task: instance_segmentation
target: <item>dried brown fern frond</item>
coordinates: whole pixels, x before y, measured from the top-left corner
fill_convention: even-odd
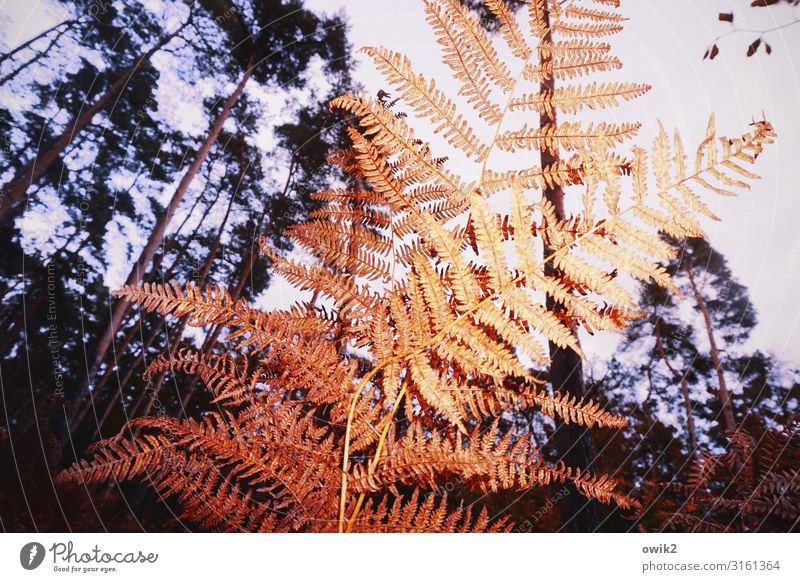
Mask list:
[[[652,496],[651,506],[663,503],[677,504],[679,508],[668,515],[661,527],[683,531],[777,531],[782,532],[791,531],[800,516],[800,424],[791,421],[781,429],[769,429],[757,437],[742,429],[730,435],[730,445],[726,454],[716,455],[701,451],[694,460],[683,483],[677,482],[649,484],[656,494]]]
[[[607,502],[614,501],[623,508],[631,508],[633,502],[615,491],[616,484],[605,476],[597,476],[565,466],[563,462],[552,463],[545,460],[528,437],[500,433],[496,425],[481,433],[477,429],[466,439],[457,433],[427,433],[422,427],[414,426],[404,438],[396,442],[375,471],[358,464],[354,466],[353,490],[360,492],[375,492],[404,485],[415,485],[435,490],[441,482],[458,477],[461,481],[482,491],[493,492],[504,489],[522,490],[535,486],[542,486],[569,481],[588,496]]]
[[[453,510],[449,509],[445,493],[437,503],[437,497],[432,494],[426,495],[424,501],[420,502],[420,490],[416,488],[410,498],[406,501],[400,496],[393,498],[390,507],[388,495],[375,505],[371,499],[366,505],[353,525],[351,531],[361,533],[456,533],[463,532],[478,533],[507,532],[513,527],[505,520],[492,521],[484,507],[477,516],[473,516],[473,508],[460,505]]]
[[[538,408],[548,416],[561,419],[568,424],[573,423],[590,428],[623,428],[627,423],[625,418],[613,415],[604,410],[599,404],[556,392],[550,394],[534,385],[503,388],[474,389],[471,399],[468,395],[462,406],[469,407],[469,413],[474,417],[497,417],[503,412]]]
[[[373,58],[377,68],[396,89],[401,98],[419,117],[427,119],[433,126],[435,133],[441,133],[450,144],[460,149],[469,156],[481,161],[488,155],[489,149],[476,135],[474,131],[461,114],[457,113],[457,107],[435,83],[414,72],[410,60],[398,53],[382,48],[366,47],[361,51]]]
[[[151,372],[182,371],[200,375],[225,411],[200,420],[141,420],[134,438],[117,437],[99,447],[92,462],[76,464],[62,478],[95,482],[116,478],[139,478],[152,468],[155,486],[184,502],[187,518],[212,528],[225,527],[217,515],[232,514],[232,527],[292,531],[446,531],[503,529],[505,523],[421,494],[449,476],[481,492],[569,482],[584,496],[628,508],[635,505],[611,478],[545,459],[529,437],[498,430],[497,421],[505,412],[529,409],[587,427],[619,428],[625,423],[592,402],[547,391],[529,366],[549,363],[547,343],[582,353],[574,329],[618,332],[640,313],[620,274],[673,287],[660,262],[672,254],[660,235],[699,236],[703,217],[715,218],[700,194],[727,195],[756,177],[748,169],[775,135],[769,123],[760,120],[740,139],[717,138],[711,123],[689,169],[681,139],[660,131],[652,147],[620,151],[640,128],[635,121],[572,120],[542,123],[538,115],[579,114],[610,108],[646,93],[648,85],[610,80],[581,82],[586,76],[622,67],[604,38],[619,31],[622,21],[615,0],[586,3],[531,0],[525,19],[518,20],[501,0],[485,2],[499,22],[499,39],[491,38],[456,0],[426,0],[424,8],[457,88],[452,92],[416,71],[407,57],[381,46],[364,48],[389,86],[376,99],[360,92],[335,98],[330,106],[352,115],[351,147],[330,159],[353,177],[345,187],[316,194],[325,205],[287,233],[308,258],[289,258],[261,244],[275,271],[299,289],[313,292],[317,305],[263,313],[219,287],[145,285],[121,289],[117,296],[166,316],[189,316],[190,324],[227,326],[230,351],[247,352],[253,367],[230,357],[201,358],[187,351],[159,358]],[[541,195],[540,188],[563,187],[577,211],[567,216]],[[764,495],[772,494],[787,478],[782,474],[763,486]],[[190,484],[183,474],[196,469],[199,481]],[[241,507],[265,507],[251,518]],[[544,157],[543,166],[531,165],[532,153]],[[456,172],[449,159],[465,160]],[[547,309],[548,298],[564,309]],[[415,492],[407,502],[401,498],[411,487]]]
[[[264,373],[258,370],[247,374],[248,362],[245,357],[243,364],[238,364],[233,356],[228,354],[222,356],[206,355],[187,349],[182,349],[174,355],[162,354],[148,365],[145,372],[145,380],[159,373],[168,371],[173,373],[177,371],[187,374],[196,374],[214,396],[213,403],[218,403],[234,406],[249,402],[255,397],[254,384],[260,380]]]

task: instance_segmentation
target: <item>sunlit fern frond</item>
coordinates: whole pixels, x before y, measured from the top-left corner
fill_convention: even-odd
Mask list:
[[[513,388],[476,388],[466,392],[470,395],[464,399],[465,413],[477,418],[484,417],[498,417],[502,412],[531,409],[540,409],[550,417],[563,419],[566,423],[573,423],[590,428],[596,426],[600,428],[621,428],[627,425],[627,419],[608,413],[598,403],[578,399],[574,396],[565,395],[555,392],[551,394],[535,385],[524,385]]]
[[[626,18],[617,13],[589,8],[573,3],[568,3],[563,13],[567,16],[578,19],[584,19],[596,22],[624,22]]]
[[[435,133],[441,133],[448,143],[460,149],[469,156],[481,161],[489,154],[488,146],[480,140],[463,116],[457,112],[457,107],[435,83],[414,72],[410,60],[402,55],[384,48],[367,47],[361,50],[373,59],[378,70],[384,74],[388,82],[397,90],[400,97],[419,117],[428,119],[433,126]]]
[[[515,57],[524,60],[529,59],[533,51],[524,36],[520,25],[517,19],[511,12],[503,0],[486,0],[486,6],[494,15],[500,23],[500,31],[504,40],[505,41]]]
[[[440,3],[428,1],[424,4],[428,21],[437,36],[437,40],[444,50],[443,62],[453,70],[455,79],[461,83],[460,94],[475,108],[482,119],[491,126],[499,123],[502,117],[501,106],[492,99],[492,86],[488,75],[483,73],[480,65],[495,62],[485,50],[475,51],[469,41],[465,40],[456,23],[459,10],[450,6],[451,12]],[[483,43],[485,37],[477,36],[478,46],[488,47],[488,40]],[[484,61],[479,60],[481,55],[485,57]],[[495,76],[503,73],[495,71]],[[461,20],[463,24],[463,13]]]
[[[555,109],[568,114],[575,114],[584,109],[601,109],[618,106],[621,100],[627,101],[644,95],[652,87],[644,84],[611,82],[613,83],[593,83],[583,86],[570,86],[542,92],[525,94],[510,101],[509,106],[511,110],[534,111],[538,113],[552,113]]]
[[[589,148],[592,142],[599,140],[607,140],[611,144],[616,145],[635,136],[640,127],[638,123],[609,124],[604,122],[583,127],[578,123],[565,122],[561,124],[530,128],[526,125],[519,129],[504,132],[498,137],[497,147],[502,150],[512,152],[528,150],[543,150],[555,151],[562,149],[567,151],[582,150]]]
[[[617,57],[604,55],[604,53],[598,54],[597,47],[585,48],[579,51],[563,50],[563,56],[541,63],[526,65],[523,71],[523,79],[537,83],[551,79],[564,80],[569,80],[592,73],[605,72],[622,68],[622,63]],[[555,46],[550,50],[555,50],[559,47]]]
[[[498,52],[492,41],[486,33],[478,18],[472,14],[457,0],[447,0],[439,9],[445,11],[453,21],[458,30],[458,36],[463,39],[471,58],[476,60],[480,70],[485,72],[487,76],[505,92],[512,90],[514,85],[514,81],[506,63],[498,57]],[[433,2],[434,10],[437,5]]]

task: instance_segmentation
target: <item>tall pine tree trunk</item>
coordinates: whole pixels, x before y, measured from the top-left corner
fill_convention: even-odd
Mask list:
[[[656,347],[660,356],[672,374],[679,382],[684,401],[684,406],[687,419],[687,431],[689,439],[688,443],[690,455],[693,455],[697,450],[698,446],[696,430],[693,415],[693,406],[690,396],[687,383],[687,378],[690,368],[683,374],[679,374],[670,361],[663,344],[659,320],[657,318],[655,326]]]
[[[239,280],[233,289],[229,290],[232,298],[235,301],[239,299],[250,277],[258,255],[257,247],[255,240],[260,236],[268,236],[272,230],[271,221],[268,216],[266,206],[260,216],[253,233],[254,241],[247,250],[239,264]],[[219,325],[215,325],[201,347],[200,353],[205,356],[211,355],[223,328]],[[182,402],[183,409],[186,410],[195,390],[199,378],[196,373],[191,379]],[[292,159],[283,191],[281,196],[285,198],[288,194],[296,169],[296,161]],[[268,221],[264,228],[265,219]]]
[[[150,235],[146,244],[126,281],[125,285],[137,285],[141,280],[144,273],[162,242],[167,229],[189,187],[206,159],[211,148],[218,138],[224,123],[229,117],[233,108],[241,96],[252,73],[252,67],[248,67],[242,76],[236,88],[226,101],[220,114],[215,121],[202,145],[178,186],[165,212],[158,220]],[[117,301],[114,306],[109,324],[96,349],[94,363],[88,375],[86,385],[87,391],[104,360],[120,324],[130,308],[130,304],[125,301]],[[85,396],[86,390],[79,394],[78,405]]]
[[[0,79],[0,86],[2,86],[9,82],[26,69],[33,64],[37,62],[48,53],[63,35],[71,29],[68,27],[59,31],[55,37],[51,39],[47,47],[37,53],[26,61],[10,71]]]
[[[60,136],[44,151],[23,168],[3,187],[0,196],[0,223],[4,222],[19,212],[22,207],[21,203],[30,186],[36,182],[60,156],[78,134],[90,123],[94,116],[106,107],[111,101],[127,84],[130,78],[146,63],[150,61],[151,57],[182,31],[190,23],[191,17],[187,22],[171,33],[162,38],[157,44],[152,47],[121,75],[114,82],[94,103],[74,120]]]
[[[116,403],[120,403],[124,412],[129,413],[130,409],[126,408],[124,400],[123,391],[124,387],[127,386],[134,374],[145,360],[149,350],[155,340],[160,334],[166,321],[162,320],[155,324],[143,341],[141,351],[134,361],[129,365],[118,385],[118,389],[106,405],[103,415],[99,419],[89,442],[93,441],[98,437],[102,437],[101,432],[113,410]]]
[[[11,58],[19,52],[30,47],[39,40],[47,36],[52,32],[64,26],[68,28],[79,22],[77,19],[69,19],[56,24],[35,36],[6,53],[0,56],[0,64]]]
[[[109,366],[98,382],[93,391],[84,401],[73,422],[73,428],[80,434],[80,428],[90,410],[95,410],[96,423],[93,435],[90,440],[95,440],[115,403],[122,396],[122,389],[129,379],[128,372],[121,381],[118,376],[118,388],[114,396],[110,398],[102,415],[98,418],[95,405],[108,381],[120,370],[114,366]],[[131,327],[119,345],[119,353],[127,351],[129,345],[136,335],[141,330],[144,314],[140,314],[137,320]],[[155,325],[153,333],[157,333],[160,325]],[[129,369],[135,368],[139,360],[137,360]],[[145,340],[145,344],[149,343]]]
[[[570,348],[561,348],[549,341],[549,350],[551,359],[550,380],[554,389],[580,399],[586,394],[581,357]],[[555,443],[560,459],[570,466],[586,470],[591,466],[594,458],[593,440],[589,429],[575,424],[562,423],[556,428]],[[584,498],[572,484],[566,484],[569,494],[562,500],[562,529],[566,531],[591,532],[599,528],[599,515],[596,501]],[[564,192],[560,186],[544,188],[544,197],[553,204],[558,219],[565,219],[564,202]],[[557,163],[560,158],[558,152],[542,147],[540,151],[542,169]],[[541,43],[552,43],[552,35],[550,27],[550,0],[545,0],[544,9],[545,32]],[[556,113],[554,109],[549,113],[541,113],[540,118],[540,128],[557,124]],[[565,307],[548,295],[546,302],[547,309],[554,312],[563,311]],[[541,82],[541,92],[545,93],[554,91],[555,81],[552,77]],[[552,52],[540,50],[538,56],[540,64],[545,65],[552,59]],[[554,277],[561,277],[558,271],[549,260],[545,265],[545,274]],[[554,251],[545,245],[544,256],[548,257]],[[574,326],[572,332],[576,334]]]
[[[691,265],[687,264],[686,270],[698,307],[703,317],[710,346],[710,350],[713,364],[718,378],[718,384],[717,395],[720,402],[722,410],[721,419],[722,428],[726,431],[735,431],[736,425],[730,397],[726,382],[723,368],[713,332],[712,321],[707,306],[696,282]]]
[[[233,207],[234,201],[244,179],[245,174],[250,164],[245,162],[244,155],[241,155],[239,162],[240,168],[237,185],[229,200],[225,215],[219,226],[214,240],[208,251],[202,268],[197,278],[196,284],[201,287],[206,283],[212,265],[221,245],[221,240],[223,235]],[[174,339],[167,344],[167,350],[170,357],[177,350],[190,317],[184,315],[180,321]],[[166,373],[161,372],[153,385],[150,396],[142,416],[149,415],[162,386]]]
[[[163,323],[158,323],[145,340],[143,353],[130,365],[122,380],[118,382],[118,386],[114,396],[109,399],[106,409],[95,428],[96,437],[108,417],[115,403],[121,399],[123,390],[135,370],[146,355],[147,351],[157,335]],[[165,271],[163,276],[164,280],[170,280],[174,271],[188,251],[188,247],[207,218],[219,199],[221,191],[217,191],[216,195],[206,206],[193,232],[184,243],[178,246],[175,256],[171,264]],[[77,430],[90,410],[94,408],[94,399],[100,396],[104,387],[114,374],[113,366],[109,366],[94,387],[94,391],[82,402],[81,407],[74,415],[73,430]],[[176,236],[181,233],[198,204],[204,200],[211,172],[210,166],[206,178],[206,187],[203,193],[198,196],[186,214],[176,231]],[[118,349],[120,353],[124,352],[136,334],[142,327],[142,315],[140,315],[137,322],[133,325],[120,343]],[[158,272],[160,266],[160,260],[164,257],[163,253],[153,264],[152,273]],[[124,327],[124,319],[120,326]]]

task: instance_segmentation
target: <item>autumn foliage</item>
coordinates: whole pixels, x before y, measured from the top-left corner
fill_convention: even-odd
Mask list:
[[[189,350],[164,354],[147,368],[151,376],[167,371],[196,374],[213,394],[216,408],[199,418],[135,418],[118,436],[96,443],[89,458],[61,473],[61,480],[92,483],[141,478],[183,506],[183,517],[207,529],[270,531],[498,531],[514,527],[505,518],[429,493],[452,479],[481,494],[571,482],[582,495],[633,513],[641,503],[613,478],[547,459],[536,439],[501,422],[505,413],[529,409],[588,428],[620,428],[627,422],[593,403],[550,390],[531,369],[548,365],[547,341],[582,354],[575,330],[620,332],[641,313],[624,281],[632,279],[673,287],[663,263],[676,252],[661,235],[677,238],[703,236],[702,217],[716,219],[703,198],[734,193],[756,177],[749,168],[775,135],[768,121],[756,121],[742,137],[718,137],[711,119],[704,139],[689,155],[680,136],[661,128],[650,147],[628,146],[640,124],[604,121],[596,114],[642,95],[650,88],[640,83],[582,79],[622,68],[605,39],[620,31],[624,20],[615,0],[556,3],[534,0],[515,16],[501,0],[485,1],[500,23],[497,39],[486,34],[475,17],[455,0],[425,1],[425,13],[459,89],[449,95],[398,52],[377,46],[363,49],[390,86],[375,97],[358,92],[337,97],[330,106],[352,114],[351,149],[330,155],[352,177],[346,186],[315,194],[325,205],[288,232],[304,259],[290,258],[263,244],[275,272],[314,298],[284,310],[261,311],[219,286],[145,284],[121,288],[116,295],[163,316],[188,316],[190,326],[225,325],[228,353],[208,356]],[[565,187],[572,217],[562,221],[540,189],[556,184]],[[542,167],[530,163],[541,150],[562,154],[557,163]],[[540,112],[562,112],[564,122],[539,125]],[[564,309],[547,310],[545,297],[556,300]],[[542,89],[542,80],[558,80],[554,90]]]

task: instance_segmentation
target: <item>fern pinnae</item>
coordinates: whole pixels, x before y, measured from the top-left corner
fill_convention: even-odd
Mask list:
[[[615,56],[598,56],[580,52],[576,54],[568,54],[561,58],[548,61],[542,64],[526,64],[523,69],[523,78],[529,82],[538,83],[552,79],[563,80],[568,80],[585,75],[590,72],[604,72],[622,68],[622,62]]]
[[[443,62],[449,66],[454,72],[454,78],[462,83],[460,94],[467,98],[467,102],[477,110],[481,118],[491,126],[499,122],[501,118],[501,108],[491,100],[491,88],[488,80],[483,74],[474,56],[474,52],[467,50],[466,45],[459,37],[453,17],[445,8],[436,2],[426,1],[425,6],[428,21],[436,34],[438,42],[444,47],[444,53]]]
[[[512,99],[510,106],[512,111],[532,111],[550,114],[556,109],[568,114],[577,114],[582,108],[593,109],[616,106],[619,98],[627,100],[637,98],[649,90],[650,86],[641,84],[605,83],[601,84],[593,83],[584,87],[567,87],[525,94],[517,98]]]
[[[450,144],[464,151],[465,154],[480,161],[486,157],[488,150],[487,146],[480,141],[466,120],[456,112],[456,106],[441,90],[437,88],[434,81],[426,81],[423,76],[414,73],[410,62],[406,57],[383,48],[365,47],[361,51],[373,58],[378,69],[386,76],[387,80],[399,90],[402,98],[414,111],[418,116],[431,118],[435,133],[441,133]]]
[[[568,3],[564,10],[564,15],[578,19],[584,19],[591,20],[595,22],[601,22],[603,21],[620,23],[629,20],[622,15],[615,13],[587,8],[574,3]]]
[[[397,118],[374,100],[367,97],[349,94],[333,99],[330,107],[345,110],[359,117],[359,125],[364,128],[365,134],[370,136],[374,143],[385,147],[387,155],[400,152],[408,154],[418,166],[425,167],[432,177],[436,178],[438,183],[449,188],[452,192],[459,193],[470,190],[469,186],[462,184],[459,178],[439,165],[435,163],[430,153],[425,154],[417,144],[414,131],[402,118]]]
[[[640,123],[628,123],[612,124],[601,122],[597,124],[591,123],[584,128],[578,123],[571,123],[567,122],[557,125],[549,125],[539,128],[529,128],[526,123],[521,129],[506,131],[498,137],[498,147],[504,151],[513,152],[521,150],[539,150],[544,149],[554,152],[560,149],[573,150],[580,150],[588,147],[594,140],[603,139],[615,144],[621,143],[625,140],[634,137],[640,128]]]
[[[613,35],[622,31],[622,26],[616,22],[570,23],[562,20],[555,23],[553,27],[554,31],[567,36],[574,36],[603,37]]]
[[[487,263],[490,280],[494,290],[499,291],[509,283],[508,274],[508,269],[503,248],[502,238],[497,228],[494,214],[490,211],[488,203],[483,195],[475,194],[470,198],[471,222],[474,226],[477,240],[481,255]]]
[[[459,0],[445,0],[447,9],[459,28],[467,35],[468,45],[472,47],[472,56],[479,60],[486,73],[505,93],[513,89],[514,82],[506,64],[498,56],[497,51],[478,20],[467,8],[463,6]]]
[[[515,56],[524,61],[528,60],[533,52],[523,35],[516,18],[513,15],[503,0],[486,0],[486,5],[494,15],[500,22],[502,36]]]
[[[231,405],[235,406],[255,399],[251,381],[258,376],[247,375],[248,359],[244,358],[243,373],[237,369],[237,364],[231,355],[219,356],[207,356],[189,349],[182,349],[174,354],[162,354],[152,361],[147,367],[144,374],[146,379],[151,377],[155,374],[168,371],[172,373],[178,371],[189,374],[197,374],[213,395],[212,403],[219,403],[225,406]]]
[[[503,190],[510,190],[515,182],[520,187],[526,189],[540,189],[554,187],[555,185],[566,186],[574,185],[583,183],[583,179],[580,174],[580,168],[574,166],[568,162],[562,160],[544,168],[537,166],[520,170],[509,170],[498,172],[488,168],[482,183],[482,191],[489,196]]]
[[[564,40],[555,40],[549,39],[543,39],[539,44],[538,50],[542,60],[553,59],[565,59],[581,56],[585,58],[595,58],[604,56],[609,54],[612,48],[610,44],[606,42],[600,42],[581,38]]]

